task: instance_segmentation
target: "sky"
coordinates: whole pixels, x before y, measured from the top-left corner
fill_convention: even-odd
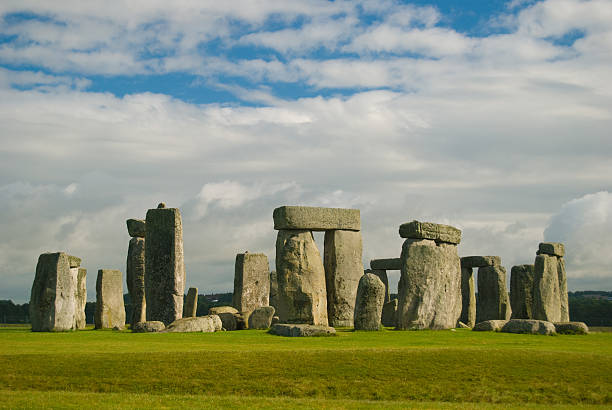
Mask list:
[[[0,299],[28,302],[39,253],[61,251],[81,257],[88,272],[88,298],[94,300],[97,269],[125,269],[129,238],[124,220],[143,217],[161,201],[182,211],[187,284],[204,293],[232,291],[235,254],[243,251],[266,253],[274,270],[275,244],[272,210],[285,204],[361,209],[364,265],[374,258],[400,257],[399,225],[414,219],[454,225],[464,232],[458,255],[499,255],[509,274],[512,265],[533,263],[539,241],[565,242],[569,290],[612,290],[612,0],[316,1],[116,1],[108,2],[3,0],[0,7]],[[389,272],[391,291],[396,290],[400,272]],[[314,234],[321,252],[323,235]]]

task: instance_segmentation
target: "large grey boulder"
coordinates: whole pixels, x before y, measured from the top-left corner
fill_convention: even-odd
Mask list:
[[[506,286],[506,271],[504,267],[500,266],[486,266],[478,269],[478,290],[476,314],[476,322],[480,322],[488,320],[508,320],[511,316],[511,307]]]
[[[145,285],[145,239],[141,237],[134,237],[129,241],[126,269],[126,281],[132,307],[132,316],[129,318],[131,326],[137,323],[146,321],[146,308]]]
[[[555,326],[551,323],[546,321],[527,319],[513,319],[509,321],[501,328],[501,332],[508,333],[528,334],[532,334],[551,335],[555,333]]]
[[[145,259],[145,272],[146,314],[147,320],[160,321],[167,325],[182,317],[185,282],[185,273],[183,247],[182,222],[181,215],[178,209],[161,207],[156,209],[148,209],[146,216]]]
[[[293,206],[285,206],[277,208],[273,211],[274,229],[279,230],[304,230],[315,231],[338,230],[348,230],[359,231],[361,227],[360,220],[360,211],[356,209],[326,208],[318,207]]]
[[[386,258],[384,259],[374,259],[370,261],[370,268],[373,270],[401,270],[401,258]]]
[[[216,314],[222,322],[222,328],[227,331],[241,330],[239,326],[240,320],[239,322],[240,317],[241,317],[239,313],[226,312],[222,312]],[[243,326],[242,329],[246,328],[246,326]]]
[[[473,272],[473,268],[469,267],[465,267],[461,266],[461,284],[462,306],[460,321],[470,328],[474,326],[476,322],[476,304],[475,285]]]
[[[461,313],[462,306],[460,261],[457,251],[457,247],[453,244],[426,239],[407,239],[403,244],[401,257],[402,263],[401,275],[398,287],[399,297],[397,324],[397,329],[450,329],[455,327]]]
[[[275,312],[275,308],[271,306],[266,306],[264,307],[260,307],[256,309],[249,315],[248,322],[248,329],[266,329],[270,328],[273,316]]]
[[[534,273],[534,265],[525,264],[525,265],[512,266],[511,273],[510,291],[512,314],[512,319],[533,319],[533,295]]]
[[[501,265],[501,258],[498,256],[467,256],[461,258],[461,266],[468,268],[474,268],[490,266],[496,266]]]
[[[414,220],[414,221],[400,225],[399,231],[400,237],[412,239],[426,239],[453,244],[459,244],[461,239],[461,230],[451,226],[427,222],[422,222]]]
[[[277,313],[281,321],[285,323],[301,323],[327,326],[328,322],[327,311],[327,301],[325,277],[325,272],[320,254],[315,244],[312,232],[305,230],[279,230],[276,245],[276,268],[279,292],[279,304]]]
[[[78,267],[71,267],[75,259],[63,252],[55,253],[44,253],[39,256],[36,268],[36,272],[31,291],[29,309],[32,331],[63,331],[75,329],[76,325],[77,297]]]
[[[161,332],[166,333],[171,333],[175,332],[177,333],[200,332],[211,332],[220,331],[222,328],[222,322],[218,315],[206,315],[208,316],[196,317],[182,318],[175,321],[168,326]]]
[[[190,287],[185,298],[184,307],[183,317],[196,317],[198,298],[198,288]]]
[[[560,322],[554,323],[555,329],[558,334],[570,334],[585,335],[589,333],[588,326],[583,322],[578,322],[574,321],[572,322]]]
[[[382,308],[385,301],[385,287],[379,277],[370,273],[366,273],[360,279],[356,298],[354,314],[354,326],[355,330],[359,330],[376,331],[381,329]]]
[[[389,302],[390,300],[390,296],[387,271],[386,270],[378,269],[367,269],[363,272],[365,273],[370,273],[375,275],[378,276],[385,286],[385,303]]]
[[[127,219],[126,223],[129,235],[132,237],[137,237],[144,238],[146,233],[146,224],[145,220],[139,219]]]
[[[397,315],[398,299],[394,299],[388,302],[383,305],[381,321],[382,325],[388,327],[393,327],[397,326]]]
[[[559,286],[558,268],[559,264],[556,256],[545,254],[541,254],[536,256],[534,268],[533,305],[533,318],[553,322],[561,322],[561,296]]]
[[[329,336],[333,336],[337,333],[333,327],[320,325],[298,324],[282,324],[280,323],[272,325],[270,332],[272,334],[289,337],[306,337]]]
[[[163,322],[157,321],[146,321],[144,322],[138,322],[131,326],[131,330],[135,333],[151,333],[160,332],[164,330],[165,326]]]
[[[324,247],[324,264],[326,284],[327,304],[328,319],[329,325],[336,327],[353,327],[353,316],[358,283],[363,274],[362,251],[362,237],[360,231],[331,230],[325,232]]]
[[[268,259],[266,255],[262,253],[252,253],[245,252],[236,255],[235,264],[234,289],[232,303],[235,308],[242,312],[251,311],[259,307],[265,306],[269,306],[269,293],[270,289],[269,276],[270,272]]]
[[[217,315],[221,313],[239,313],[239,311],[235,308],[231,306],[218,306],[216,307],[210,307],[209,310],[208,314],[211,315]]]
[[[94,319],[96,329],[111,329],[115,328],[122,329],[125,327],[126,317],[123,296],[123,278],[120,270],[100,269],[98,273],[96,285],[96,305]]]
[[[507,320],[487,320],[482,322],[476,323],[472,329],[474,331],[500,331],[504,325],[509,321]]]
[[[86,326],[86,317],[85,310],[87,299],[86,281],[87,269],[78,266],[77,270],[75,304],[75,329],[84,329]],[[71,268],[71,270],[75,268]]]
[[[271,271],[270,274],[270,282],[269,301],[269,305],[275,307],[276,310],[279,304],[278,299],[278,283],[276,271]]]

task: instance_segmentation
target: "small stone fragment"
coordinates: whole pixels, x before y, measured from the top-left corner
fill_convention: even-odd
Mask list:
[[[268,306],[260,307],[256,309],[249,315],[248,322],[248,329],[266,329],[270,328],[273,316],[275,311],[274,307]]]

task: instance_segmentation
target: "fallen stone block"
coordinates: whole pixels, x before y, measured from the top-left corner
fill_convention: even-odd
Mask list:
[[[222,322],[219,316],[215,315],[208,315],[209,316],[183,318],[176,320],[163,330],[164,333],[176,332],[180,333],[187,332],[213,332],[222,330]]]
[[[315,231],[338,230],[346,230],[359,231],[361,227],[360,218],[360,211],[356,209],[326,208],[322,207],[291,206],[285,206],[277,208],[273,211],[274,229],[279,230],[306,230]]]
[[[216,307],[210,307],[209,310],[208,314],[211,315],[217,315],[221,313],[239,313],[239,311],[233,307],[231,306],[218,306]]]
[[[373,270],[401,270],[401,258],[387,258],[385,259],[374,259],[370,261],[370,268]]]
[[[281,336],[292,337],[305,337],[328,336],[335,336],[336,332],[334,328],[332,327],[320,325],[298,324],[274,324],[271,328],[270,333]]]
[[[461,230],[451,226],[427,222],[421,222],[414,220],[414,221],[400,225],[399,231],[400,237],[414,239],[426,239],[433,240],[437,242],[444,242],[454,244],[459,244],[461,239]]]
[[[163,322],[157,321],[147,321],[143,322],[139,322],[132,325],[131,328],[132,332],[137,333],[149,333],[160,332],[164,330],[165,326]]]
[[[476,324],[472,329],[474,331],[500,331],[503,326],[509,321],[505,320],[488,320]]]
[[[562,257],[564,256],[564,243],[549,242],[539,243],[539,248],[537,254],[545,254],[557,256]]]
[[[146,231],[146,224],[145,220],[139,219],[128,219],[126,221],[128,232],[131,237],[137,237],[144,238]]]
[[[501,329],[501,332],[508,333],[529,334],[533,334],[550,335],[555,333],[555,327],[553,323],[546,321],[537,320],[529,319],[512,319],[505,324]]]
[[[490,266],[497,266],[501,265],[501,258],[498,256],[468,256],[461,258],[461,266],[468,268],[476,268]]]
[[[585,335],[589,333],[588,326],[583,322],[558,322],[554,324],[557,333],[560,334]]]
[[[276,308],[269,306],[261,307],[256,309],[249,315],[248,322],[248,329],[266,329],[270,328],[274,314]]]

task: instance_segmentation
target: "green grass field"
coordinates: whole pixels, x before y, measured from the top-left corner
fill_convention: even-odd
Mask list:
[[[86,407],[145,408],[155,407],[254,408],[474,408],[612,406],[612,333],[593,333],[587,336],[537,336],[468,331],[388,331],[366,333],[340,330],[337,337],[305,338],[284,338],[256,330],[199,334],[134,334],[126,332],[88,330],[68,333],[33,333],[24,327],[0,327],[0,388],[3,397],[0,407],[17,408],[29,407],[80,408]]]

